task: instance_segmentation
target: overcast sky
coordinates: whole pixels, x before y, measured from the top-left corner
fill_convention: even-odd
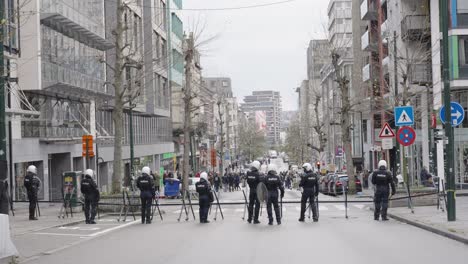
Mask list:
[[[280,91],[283,101],[283,110],[297,110],[297,96],[295,90],[306,77],[306,51],[310,40],[324,35],[324,26],[327,22],[326,11],[328,0],[297,0],[292,2],[264,7],[247,9],[223,11],[183,11],[185,31],[199,30],[206,24],[202,39],[217,35],[217,39],[202,47],[202,57],[203,77],[231,77],[233,86],[233,91],[239,103],[243,102],[243,96],[250,94],[254,90],[271,90]],[[184,0],[184,9],[225,8],[248,6],[276,2],[281,0]]]

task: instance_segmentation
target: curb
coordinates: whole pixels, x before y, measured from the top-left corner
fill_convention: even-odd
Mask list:
[[[446,231],[426,225],[418,222],[401,217],[390,213],[386,214],[391,218],[404,223],[414,226],[433,233],[440,235],[445,237],[465,244],[468,245],[468,238],[463,237],[452,233],[447,231]]]

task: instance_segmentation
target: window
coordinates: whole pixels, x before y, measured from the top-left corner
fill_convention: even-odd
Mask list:
[[[468,79],[468,37],[464,36],[466,37],[461,37],[459,41],[459,77],[462,79]]]
[[[166,8],[166,4],[161,0],[160,1],[161,7],[160,11],[161,13],[160,14],[162,19],[162,23],[161,23],[163,26],[164,31],[167,31],[167,17],[166,12],[167,12]]]
[[[228,87],[228,82],[227,81],[223,81],[222,84],[223,87]]]
[[[161,104],[161,97],[159,96],[160,84],[160,76],[156,73],[154,73],[153,87],[154,97],[154,101],[155,107],[157,107],[159,108]]]
[[[154,54],[153,55],[153,59],[154,59],[156,64],[158,65],[162,63],[161,52],[161,48],[160,50],[161,45],[161,41],[160,37],[155,30],[154,32],[153,30],[153,50]]]
[[[133,38],[134,48],[136,51],[139,47],[139,25],[138,20],[139,22],[139,17],[135,14],[134,13],[133,30]]]
[[[161,45],[160,49],[161,59],[162,65],[166,66],[166,63],[168,59],[167,56],[167,49],[166,40],[165,40],[161,38],[160,41],[161,39]]]

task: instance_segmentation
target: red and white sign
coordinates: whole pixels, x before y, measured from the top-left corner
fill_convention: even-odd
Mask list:
[[[266,120],[266,112],[264,111],[256,111],[255,114],[255,119],[257,127],[257,131],[262,132],[266,134],[267,123]]]
[[[415,142],[416,138],[416,133],[413,128],[408,126],[404,126],[399,129],[397,135],[397,139],[400,144],[404,146],[409,146],[413,144]]]
[[[385,123],[379,134],[379,138],[391,138],[395,137],[395,133],[394,132],[388,123]]]

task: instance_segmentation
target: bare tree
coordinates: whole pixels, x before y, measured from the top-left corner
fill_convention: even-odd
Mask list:
[[[266,146],[266,141],[265,134],[261,131],[258,130],[255,121],[251,119],[244,119],[240,125],[243,129],[239,129],[239,148],[241,153],[248,157],[249,161],[251,161],[256,158],[263,155],[267,149]]]
[[[113,165],[112,192],[115,193],[120,191],[121,182],[120,182],[123,171],[122,151],[124,124],[124,110],[126,106],[132,108],[135,106],[131,103],[140,95],[142,85],[139,80],[141,77],[139,75],[143,66],[142,57],[137,51],[140,47],[133,42],[133,39],[129,40],[126,38],[126,34],[130,27],[124,19],[125,14],[129,7],[123,0],[115,0],[116,14],[115,28],[111,32],[114,39],[114,49],[112,53],[113,59],[115,60],[113,64],[106,62],[103,57],[100,61],[106,64],[107,68],[111,70],[113,74],[113,81],[109,83],[114,89],[114,107],[112,116],[114,124],[114,158]],[[126,185],[129,185],[129,179],[125,179]]]
[[[300,163],[304,163],[304,152],[306,147],[304,143],[304,136],[301,132],[301,125],[299,119],[295,119],[291,121],[291,122],[288,128],[287,136],[285,142],[285,152],[287,153],[291,160]]]

